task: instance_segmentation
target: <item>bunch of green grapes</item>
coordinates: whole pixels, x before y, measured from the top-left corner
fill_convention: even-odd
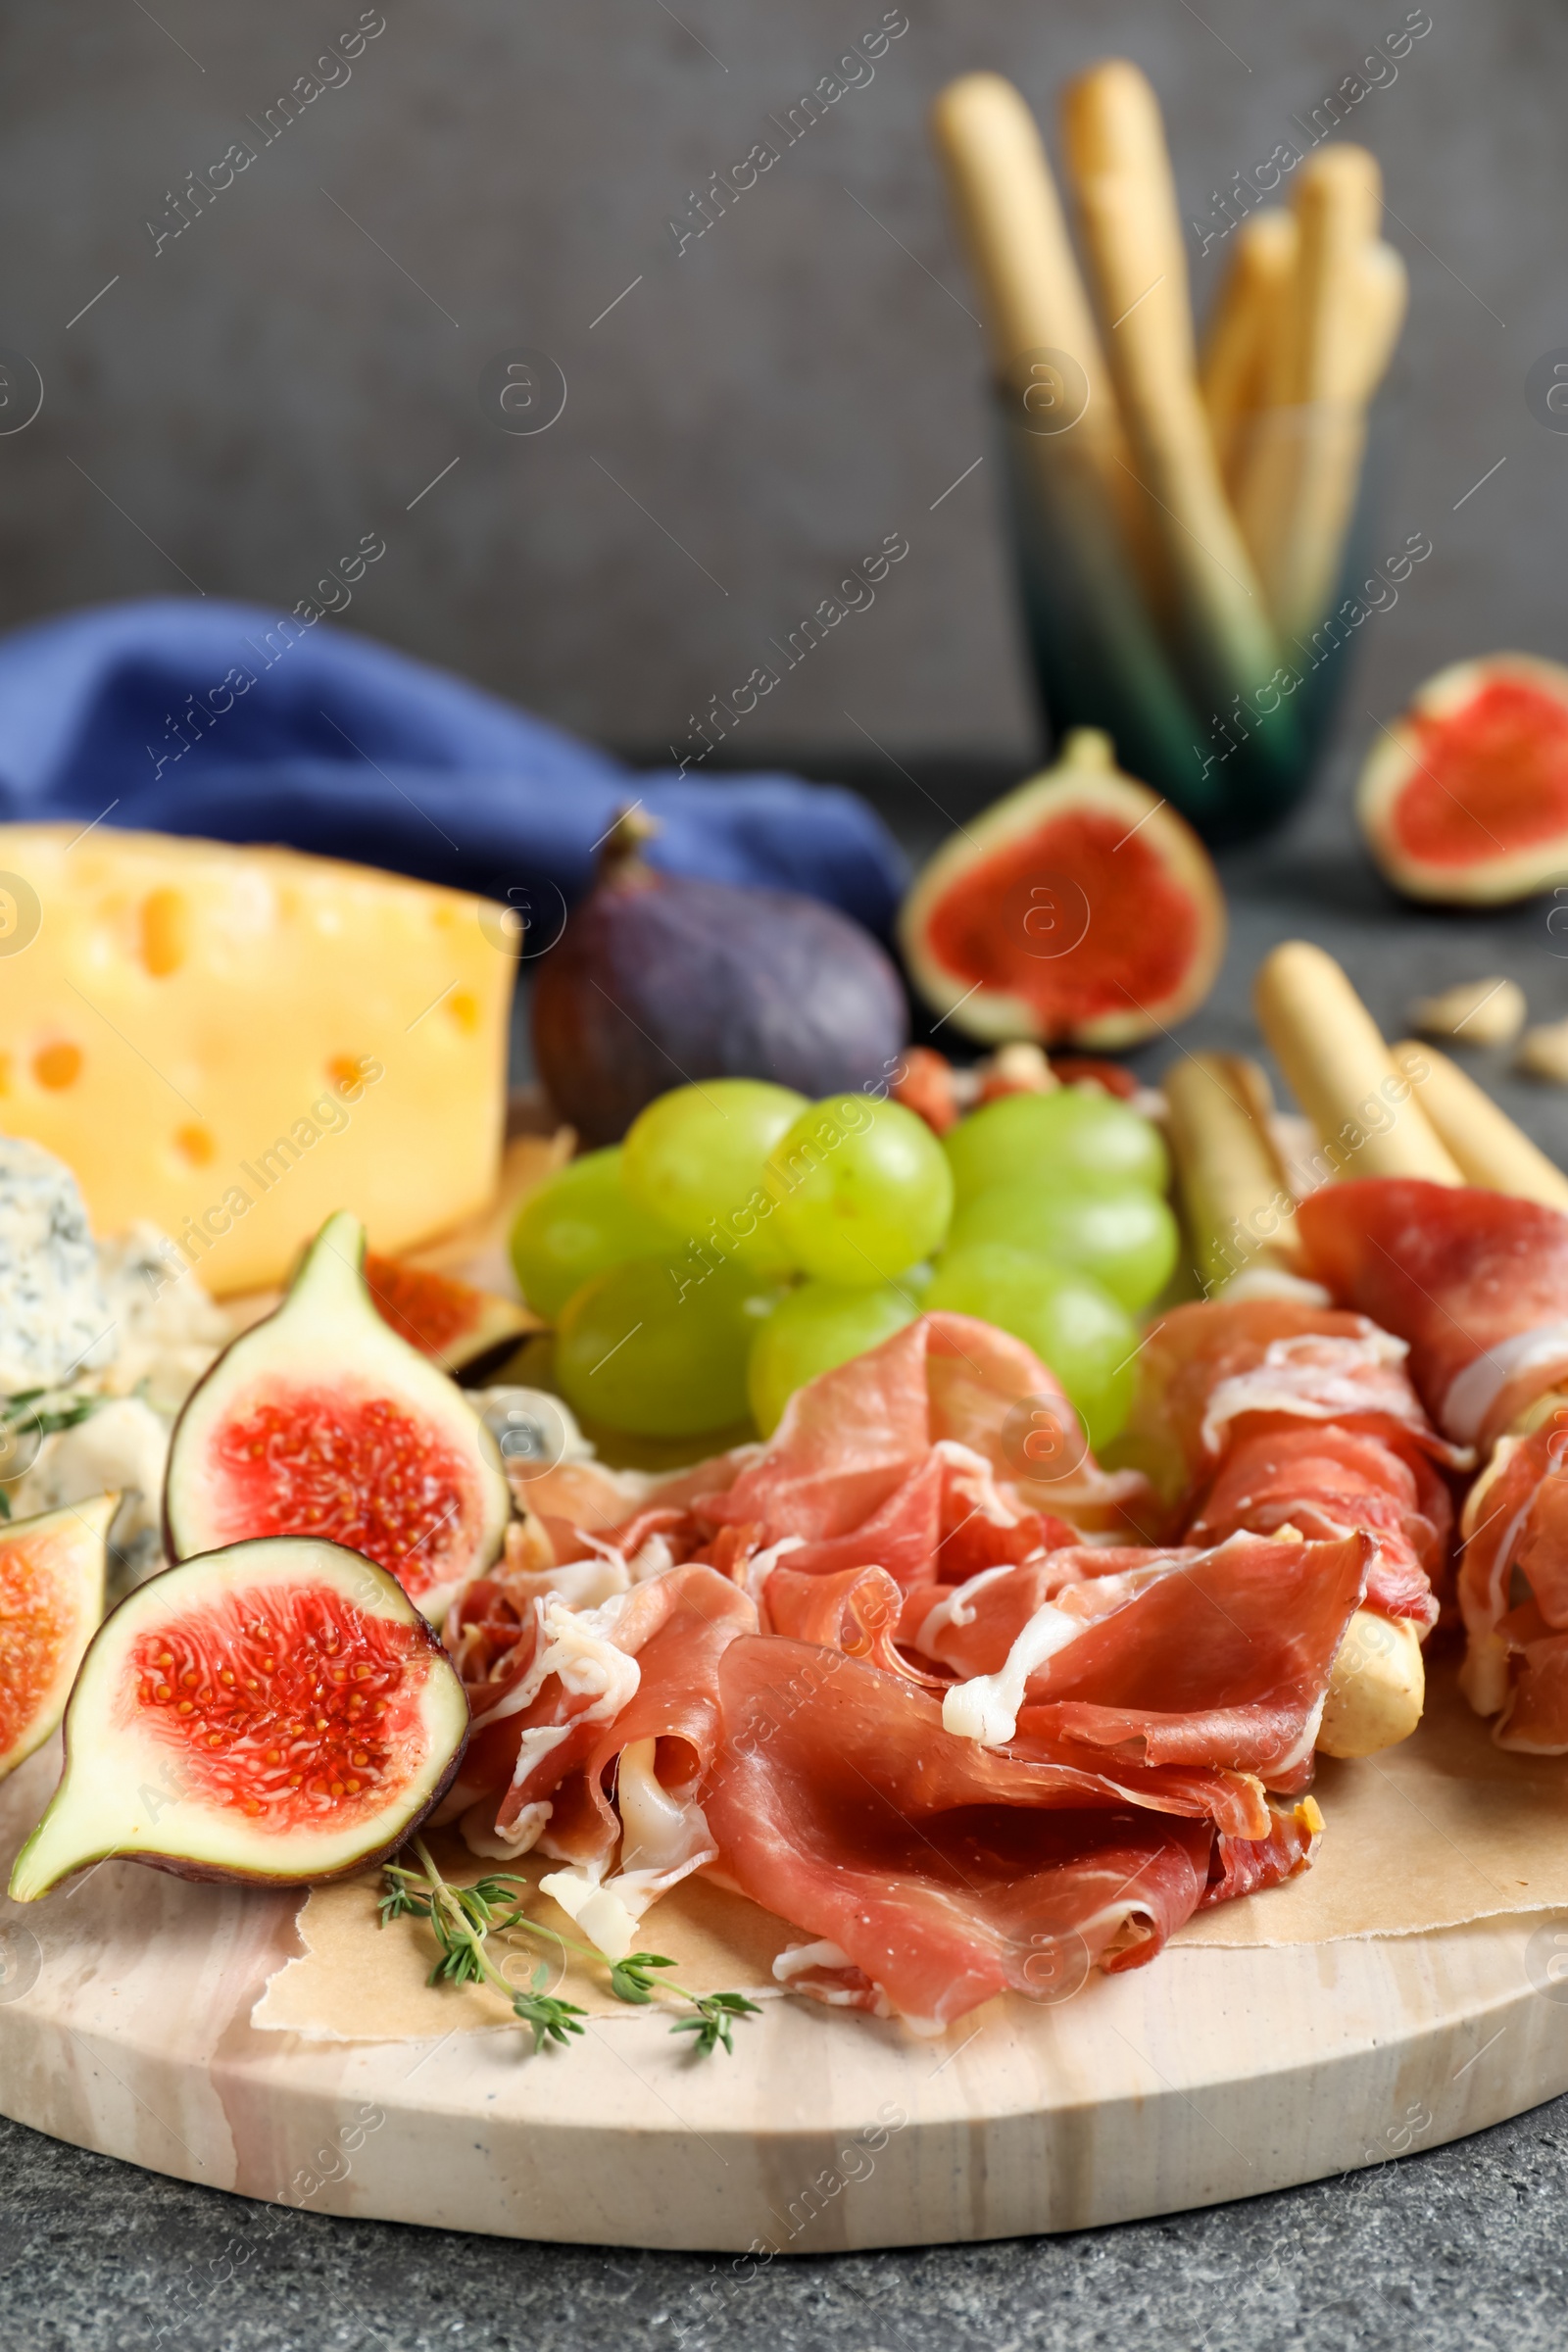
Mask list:
[[[1136,1335],[1130,1316],[1164,1285],[1175,1255],[1175,1230],[1162,1198],[1166,1162],[1157,1134],[1126,1106],[1087,1093],[1011,1098],[975,1113],[940,1144],[922,1120],[899,1103],[854,1093],[811,1103],[787,1088],[731,1078],[677,1088],[646,1107],[619,1148],[593,1152],[561,1172],[523,1203],[511,1242],[523,1296],[557,1326],[557,1376],[565,1398],[589,1421],[642,1436],[692,1438],[751,1419],[768,1435],[797,1388],[878,1344],[929,1305],[979,1314],[1029,1341],[1061,1381],[1101,1443],[1127,1410]]]

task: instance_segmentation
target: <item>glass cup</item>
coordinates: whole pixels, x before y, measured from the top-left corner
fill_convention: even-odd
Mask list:
[[[1132,471],[1119,513],[1105,485],[1116,480],[1084,426],[1089,388],[1075,363],[1060,353],[1030,353],[997,398],[1009,518],[1027,643],[1050,729],[1057,740],[1073,727],[1092,726],[1110,734],[1120,765],[1169,801],[1213,845],[1255,838],[1282,823],[1312,782],[1348,673],[1349,646],[1370,606],[1350,586],[1366,565],[1369,518],[1365,484],[1380,468],[1366,464],[1367,420],[1363,411],[1326,406],[1264,412],[1238,442],[1233,482],[1259,552],[1276,652],[1263,675],[1241,675],[1236,657],[1196,628],[1190,598],[1162,589],[1153,564],[1133,559],[1135,538],[1157,559],[1161,535],[1150,527],[1152,510]],[[1288,516],[1295,527],[1274,529],[1269,515]]]

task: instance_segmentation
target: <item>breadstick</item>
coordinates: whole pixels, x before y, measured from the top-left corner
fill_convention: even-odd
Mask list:
[[[963,75],[939,94],[932,111],[932,130],[978,285],[993,368],[1011,394],[1022,355],[1042,349],[1063,352],[1080,363],[1088,383],[1088,408],[1070,430],[1036,437],[1012,436],[1010,448],[1028,513],[1023,544],[1049,567],[1055,602],[1064,553],[1072,582],[1065,595],[1085,645],[1131,696],[1143,735],[1122,742],[1123,756],[1164,764],[1189,753],[1193,723],[1149,612],[1165,601],[1149,527],[1150,505],[1136,478],[1093,311],[1074,256],[1037,123],[1019,92],[999,74]],[[1064,657],[1076,671],[1077,652],[1065,644]]]
[[[1243,1057],[1217,1054],[1187,1056],[1165,1072],[1162,1083],[1169,1108],[1169,1138],[1199,1270],[1207,1286],[1219,1288],[1248,1267],[1299,1275],[1302,1259],[1290,1189],[1261,1120],[1269,1090],[1263,1070]]]
[[[1034,115],[1017,89],[998,74],[976,73],[959,77],[939,93],[931,112],[932,131],[980,295],[994,373],[1009,386],[1021,355],[1040,348],[1060,350],[1078,361],[1089,382],[1089,406],[1077,430],[1109,458],[1127,454],[1100,338]],[[1107,483],[1118,501],[1125,494],[1117,484]]]
[[[1404,314],[1404,274],[1397,255],[1377,241],[1382,182],[1375,159],[1364,149],[1345,143],[1324,149],[1304,166],[1295,191],[1298,254],[1270,369],[1269,400],[1278,411],[1273,431],[1260,434],[1237,486],[1243,531],[1261,576],[1271,611],[1287,638],[1306,638],[1320,623],[1335,591],[1365,452],[1365,406],[1382,375]]]
[[[1186,630],[1190,656],[1204,692],[1220,707],[1239,689],[1249,695],[1271,678],[1279,657],[1265,603],[1222,484],[1198,383],[1181,229],[1154,96],[1138,70],[1118,62],[1095,69],[1067,90],[1063,120],[1081,220],[1105,329],[1109,361],[1140,481],[1155,504],[1152,518]]]
[[[1377,241],[1366,248],[1359,257],[1361,326],[1361,380],[1350,396],[1365,404],[1374,398],[1390,366],[1407,312],[1409,295],[1408,272],[1402,256],[1387,242]]]
[[[1425,1708],[1424,1662],[1420,1637],[1413,1624],[1361,1607],[1353,1614],[1333,1663],[1316,1748],[1334,1757],[1352,1758],[1374,1754],[1411,1736]]]
[[[1314,1125],[1324,1148],[1325,1174],[1340,1176],[1403,1176],[1455,1185],[1463,1181],[1460,1169],[1428,1121],[1407,1077],[1398,1072],[1379,1030],[1338,962],[1316,945],[1297,940],[1278,946],[1262,963],[1254,986],[1258,1020],[1301,1106]]]
[[[1295,185],[1294,198],[1300,241],[1282,357],[1285,378],[1283,397],[1296,405],[1359,398],[1365,380],[1361,347],[1365,288],[1360,270],[1361,258],[1377,239],[1382,210],[1381,173],[1371,151],[1347,142],[1323,147],[1304,164]]]
[[[1234,490],[1245,458],[1248,428],[1252,413],[1264,405],[1269,386],[1271,358],[1282,331],[1284,305],[1289,301],[1298,240],[1295,217],[1282,207],[1270,207],[1250,216],[1235,233],[1230,262],[1204,338],[1200,383],[1217,457],[1226,485]]]
[[[1473,1080],[1449,1058],[1430,1045],[1404,1041],[1392,1047],[1393,1060],[1411,1081],[1426,1116],[1456,1163],[1466,1183],[1534,1200],[1555,1209],[1568,1211],[1568,1179]]]

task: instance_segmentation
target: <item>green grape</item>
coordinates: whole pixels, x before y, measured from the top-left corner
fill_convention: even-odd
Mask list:
[[[747,1364],[757,1327],[774,1306],[778,1293],[748,1270],[693,1251],[680,1258],[641,1258],[599,1273],[575,1294],[561,1316],[556,1346],[556,1379],[573,1411],[617,1431],[650,1437],[686,1437],[725,1428],[747,1416]]]
[[[1138,1331],[1128,1313],[1094,1278],[1004,1242],[972,1243],[943,1258],[926,1298],[925,1307],[972,1314],[1026,1342],[1055,1375],[1084,1421],[1092,1447],[1100,1448],[1118,1433],[1130,1411],[1137,1376]]]
[[[1163,1289],[1174,1269],[1179,1248],[1178,1226],[1166,1201],[1145,1187],[1136,1184],[1055,1190],[1033,1184],[1013,1184],[986,1189],[956,1213],[949,1239],[950,1251],[988,1242],[1011,1244],[1095,1277],[1126,1308],[1135,1311],[1149,1304]]]
[[[922,1119],[896,1102],[853,1094],[831,1098],[806,1109],[775,1147],[768,1163],[768,1183],[776,1198],[775,1225],[794,1258],[808,1273],[854,1289],[891,1280],[941,1244],[952,1210],[952,1178],[940,1145]]]
[[[942,1143],[952,1166],[959,1205],[992,1187],[1027,1182],[1065,1187],[1077,1184],[1135,1183],[1163,1196],[1169,1185],[1169,1159],[1157,1128],[1126,1104],[1102,1093],[1065,1087],[1049,1094],[1016,1094],[986,1104],[952,1128]]]
[[[766,1270],[785,1271],[791,1262],[774,1230],[763,1171],[770,1151],[807,1106],[806,1098],[785,1087],[747,1079],[718,1079],[670,1091],[647,1106],[632,1124],[624,1143],[624,1182],[630,1198],[676,1232],[701,1239],[744,1264]]]
[[[632,1201],[621,1184],[622,1151],[617,1147],[592,1152],[569,1163],[524,1200],[514,1223],[509,1246],[518,1284],[530,1307],[547,1319],[554,1320],[584,1281],[612,1266],[635,1258],[670,1252],[673,1238],[669,1229]]]
[[[792,1393],[817,1376],[869,1349],[914,1319],[919,1310],[913,1296],[898,1285],[852,1289],[810,1279],[784,1296],[753,1340],[748,1375],[748,1391],[754,1419],[764,1438],[772,1433]]]

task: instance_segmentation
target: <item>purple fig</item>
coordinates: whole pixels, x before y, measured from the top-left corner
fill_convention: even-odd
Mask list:
[[[897,970],[873,937],[845,914],[811,898],[671,875],[651,866],[639,853],[658,825],[641,811],[626,811],[609,835],[594,887],[572,914],[562,940],[540,963],[533,1001],[533,1038],[537,1071],[559,1112],[589,1146],[616,1142],[647,1102],[675,1086],[719,1076],[767,1079],[815,1099],[892,1077],[907,1036],[906,1004]]]

